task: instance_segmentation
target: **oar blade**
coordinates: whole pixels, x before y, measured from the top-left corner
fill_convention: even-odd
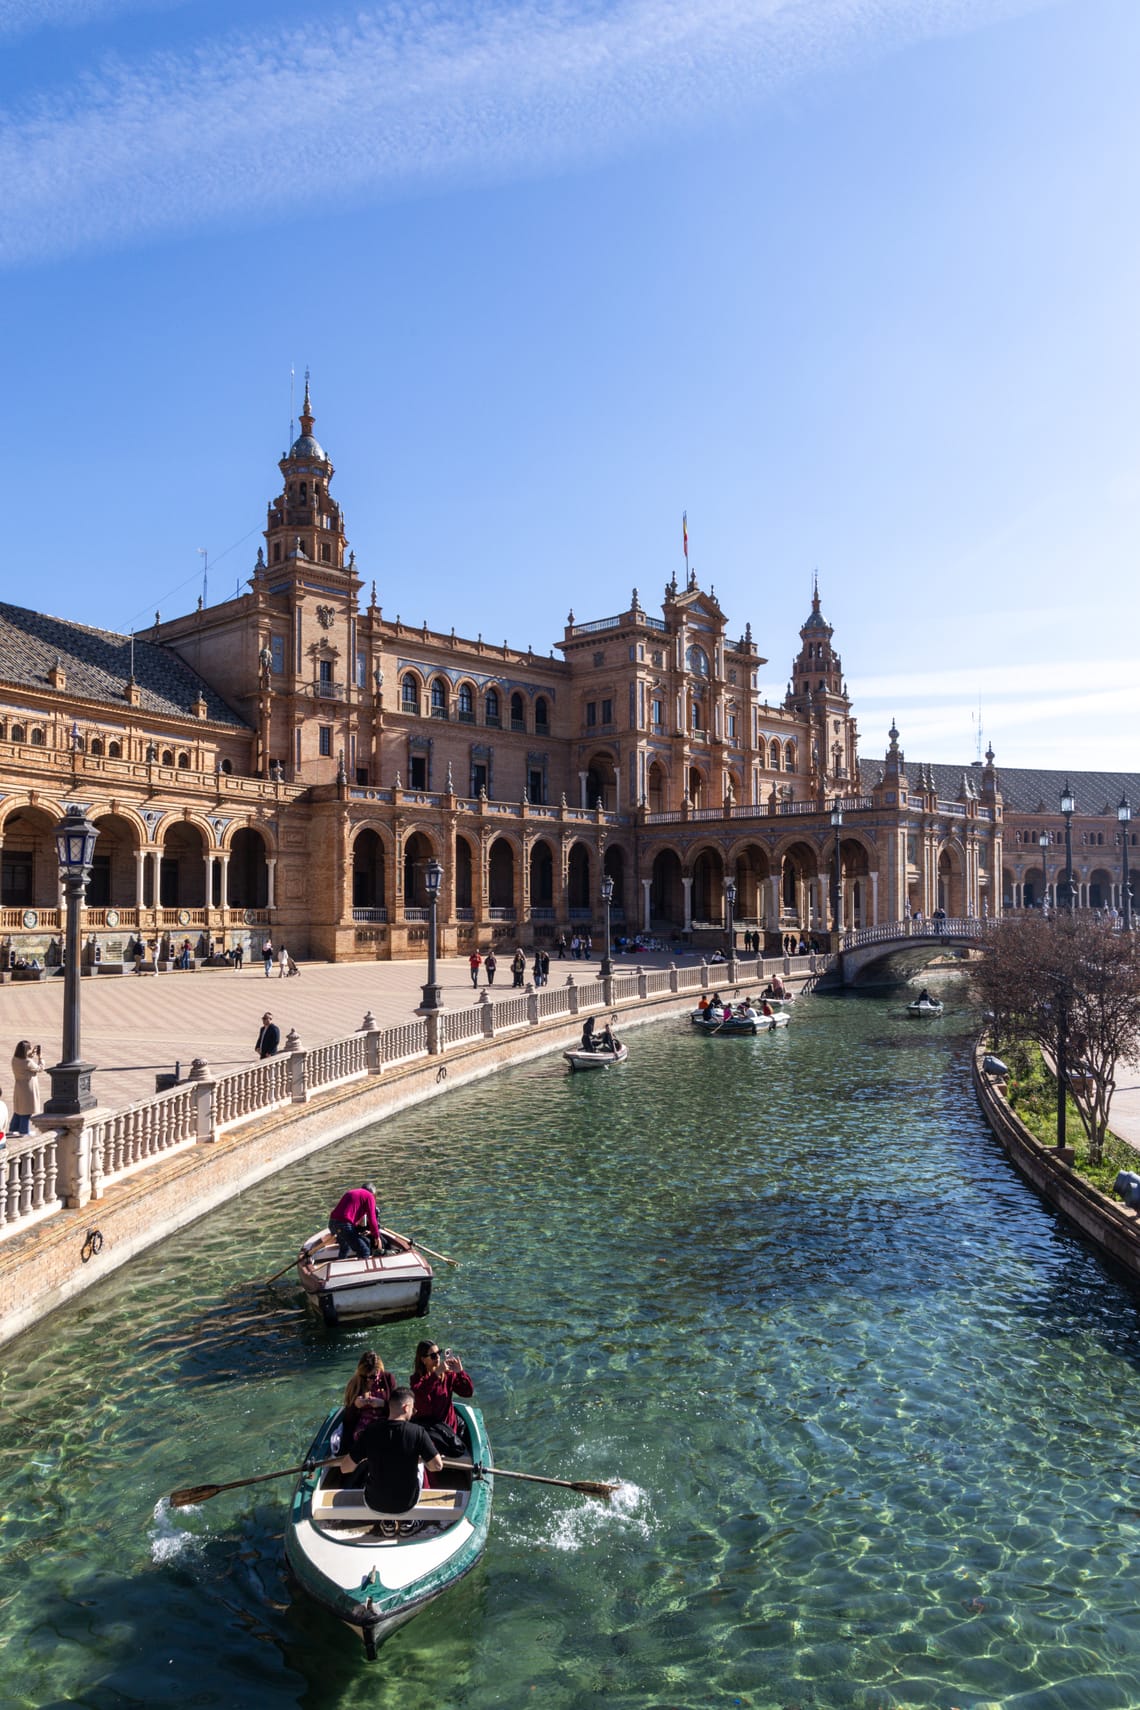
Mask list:
[[[168,1499],[171,1508],[180,1508],[197,1506],[219,1493],[220,1487],[216,1485],[202,1485],[202,1486],[182,1488],[171,1493]]]
[[[621,1487],[619,1483],[609,1483],[601,1481],[571,1481],[571,1488],[580,1493],[607,1501],[611,1501],[615,1494]]]

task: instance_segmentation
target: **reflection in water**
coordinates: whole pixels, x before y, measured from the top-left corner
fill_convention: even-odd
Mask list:
[[[921,1032],[887,1001],[802,1001],[787,1032],[753,1041],[698,1038],[683,1020],[636,1032],[623,1070],[571,1078],[549,1059],[459,1092],[337,1145],[258,1188],[256,1225],[216,1212],[3,1350],[0,1700],[6,1705],[398,1706],[403,1710],[593,1707],[603,1695],[628,1710],[681,1706],[1024,1706],[1131,1710],[1140,1700],[1140,1622],[1130,1589],[1140,1492],[1125,1475],[1121,1429],[1140,1401],[1136,1301],[1012,1176],[971,1103],[963,1010]],[[196,1510],[170,1512],[164,1492],[293,1465],[366,1346],[404,1374],[422,1324],[329,1332],[303,1304],[292,1278],[264,1287],[344,1184],[376,1177],[386,1218],[462,1260],[437,1276],[429,1328],[466,1357],[504,1467],[626,1483],[609,1510],[570,1493],[500,1481],[487,1560],[456,1592],[391,1640],[370,1670],[350,1637],[288,1585],[280,1546],[290,1480],[230,1492]]]

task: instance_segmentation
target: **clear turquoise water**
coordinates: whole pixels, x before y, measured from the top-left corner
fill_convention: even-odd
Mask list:
[[[674,1706],[1132,1709],[1140,1703],[1140,1620],[1134,1583],[1140,1486],[1128,1472],[1140,1396],[1137,1301],[1018,1183],[982,1127],[968,1087],[966,1010],[919,1027],[894,1002],[809,999],[787,1032],[754,1040],[694,1039],[682,1021],[635,1032],[622,1071],[569,1078],[556,1058],[523,1067],[345,1141],[207,1218],[1,1352],[3,1409],[0,1556],[0,1705],[466,1707]],[[612,1511],[567,1494],[500,1481],[489,1552],[477,1573],[364,1664],[351,1637],[290,1588],[281,1559],[287,1483],[259,1485],[174,1514],[160,1500],[172,1487],[291,1465],[369,1342],[405,1371],[422,1323],[336,1335],[306,1316],[290,1283],[261,1287],[349,1181],[380,1180],[391,1221],[464,1261],[438,1277],[429,1329],[465,1355],[502,1466],[628,1483]]]

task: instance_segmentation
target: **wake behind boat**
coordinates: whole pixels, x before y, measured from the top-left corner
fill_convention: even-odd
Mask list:
[[[297,1260],[297,1275],[308,1297],[329,1324],[399,1321],[427,1314],[434,1272],[429,1262],[407,1238],[381,1228],[382,1252],[367,1258],[351,1256],[339,1259],[337,1239],[327,1228],[305,1241]]]
[[[313,1599],[360,1635],[369,1661],[375,1658],[377,1645],[393,1630],[411,1619],[475,1567],[485,1550],[491,1515],[493,1487],[490,1447],[479,1409],[456,1398],[453,1403],[467,1430],[470,1449],[462,1458],[467,1468],[432,1474],[432,1488],[423,1490],[415,1508],[401,1516],[382,1515],[366,1506],[363,1490],[345,1488],[335,1467],[304,1472],[295,1489],[285,1535],[285,1557],[298,1582]],[[342,1419],[339,1407],[329,1414],[310,1447],[307,1460],[315,1463],[332,1455],[333,1434]]]

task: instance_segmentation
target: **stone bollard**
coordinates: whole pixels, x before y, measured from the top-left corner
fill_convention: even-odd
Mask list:
[[[57,1190],[68,1209],[80,1209],[92,1199],[92,1159],[91,1130],[84,1114],[72,1117],[54,1117],[41,1113],[33,1119],[36,1128],[45,1133],[53,1130],[57,1136]]]
[[[291,1027],[284,1043],[283,1050],[288,1056],[291,1099],[296,1103],[307,1102],[308,1097],[306,1072],[307,1066],[307,1056],[295,1028]]]
[[[480,1003],[482,1014],[482,1029],[484,1038],[489,1040],[494,1038],[495,1033],[494,1022],[494,1008],[491,1002],[488,991],[485,989],[480,992]]]
[[[637,968],[638,996],[640,1000],[646,1000],[648,996],[648,977],[646,972],[642,967]]]
[[[566,986],[569,992],[569,1013],[576,1016],[579,1012],[579,993],[573,975],[568,975],[566,982]]]
[[[679,990],[678,971],[675,963],[670,963],[669,968],[669,989],[671,993],[677,993]]]
[[[210,1143],[216,1139],[216,1123],[214,1098],[216,1082],[211,1068],[206,1059],[196,1056],[192,1061],[187,1079],[195,1087],[195,1138],[198,1143]]]
[[[700,971],[701,973],[701,985],[703,989],[707,990],[709,986],[709,971],[707,962],[702,960]]]
[[[367,1072],[371,1075],[381,1074],[383,1065],[381,1045],[381,1034],[374,1016],[369,1009],[364,1016],[360,1031],[366,1034],[366,1050]]]

